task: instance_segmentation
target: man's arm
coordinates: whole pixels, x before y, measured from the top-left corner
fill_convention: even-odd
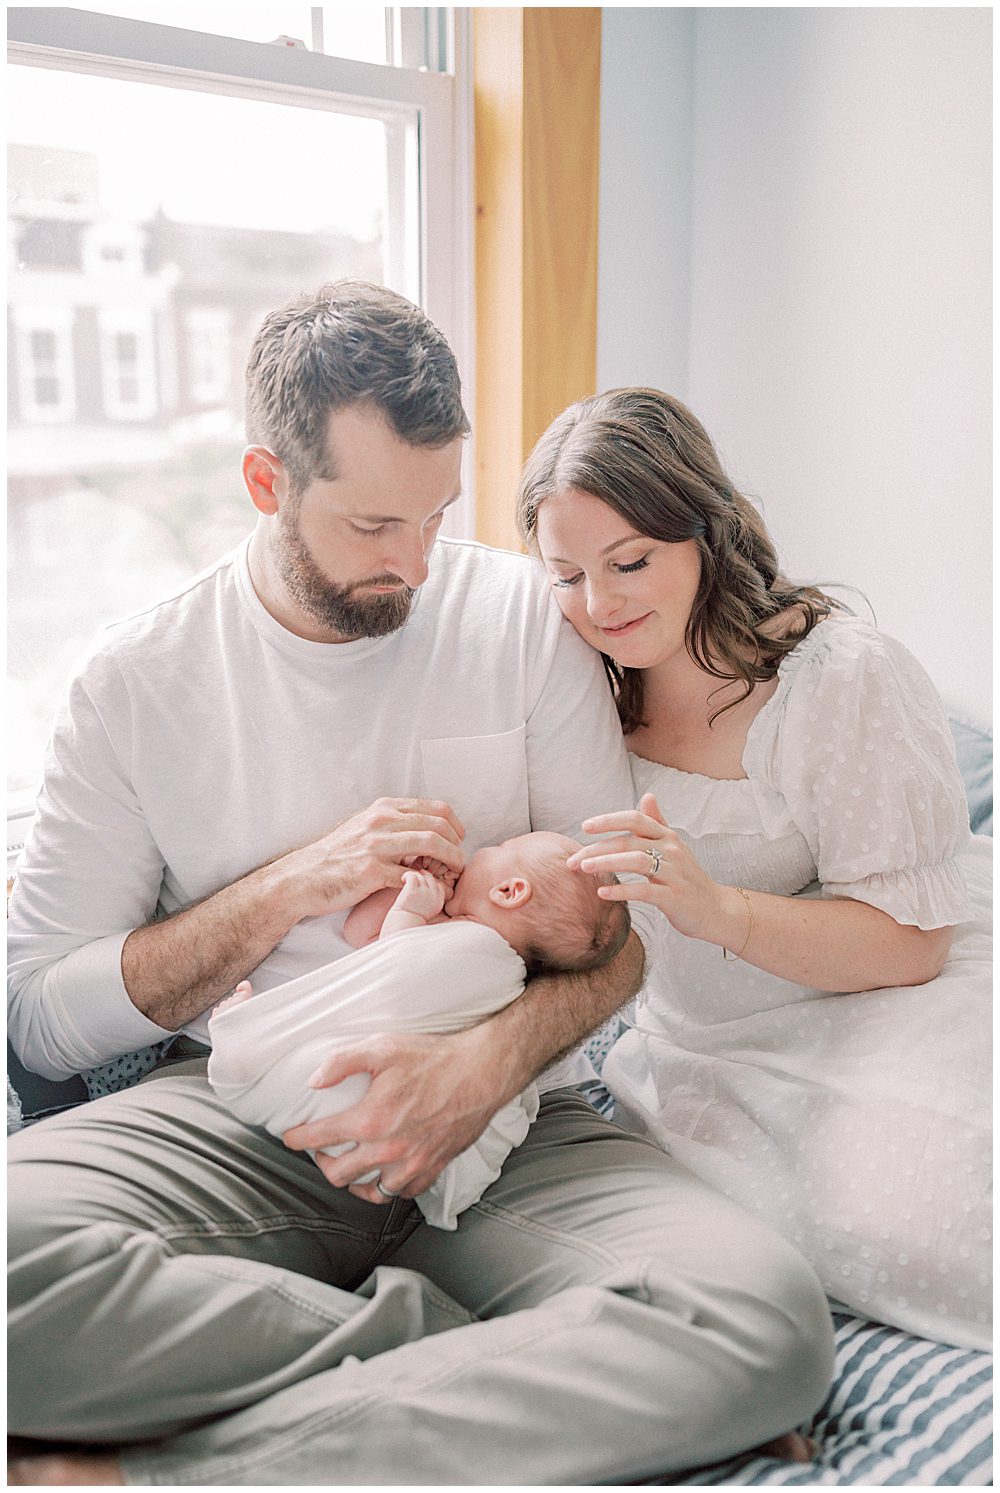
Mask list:
[[[381,799],[317,841],[280,858],[165,922],[153,923],[130,934],[122,949],[122,974],[131,1000],[140,1011],[158,1024],[175,1030],[200,1014],[254,969],[298,920],[344,910],[382,888],[400,886],[410,857],[432,855],[457,870],[462,866],[461,826],[447,805],[421,799],[405,800]]]
[[[555,1059],[570,1049],[635,995],[642,980],[644,957],[640,940],[633,933],[614,961],[594,972],[540,976],[530,982],[524,994],[491,1019],[457,1034],[428,1037],[378,1037],[327,1057],[311,1080],[314,1087],[329,1087],[356,1072],[372,1073],[372,1083],[362,1104],[331,1117],[293,1128],[283,1138],[292,1149],[314,1149],[354,1141],[356,1148],[336,1158],[317,1153],[316,1160],[333,1186],[350,1186],[356,1178],[378,1169],[385,1188],[412,1197],[426,1190],[448,1162],[476,1140],[494,1114]],[[374,1185],[350,1187],[354,1194],[373,1202],[387,1201]]]
[[[15,896],[12,914],[22,945],[44,944],[54,955],[22,959],[24,973],[12,978],[11,1034],[20,1057],[34,1070],[59,1079],[181,1027],[210,1007],[251,972],[299,919],[344,909],[381,887],[400,885],[408,860],[425,854],[460,870],[462,827],[448,805],[425,799],[381,799],[318,840],[277,859],[168,918],[117,934],[106,929],[86,943],[77,940],[61,958],[56,951],[68,941],[54,920],[67,914],[66,907],[53,908],[53,930],[45,930],[39,896],[28,894],[26,909]],[[103,1007],[90,994],[101,989],[110,955],[117,954],[125,997]],[[121,897],[118,911],[134,909]]]

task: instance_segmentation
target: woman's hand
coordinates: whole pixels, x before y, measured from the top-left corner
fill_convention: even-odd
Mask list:
[[[598,895],[604,899],[643,901],[655,905],[682,935],[697,938],[734,952],[742,961],[800,986],[835,993],[856,993],[889,986],[919,985],[939,974],[950,944],[952,928],[925,929],[896,923],[889,914],[862,902],[843,898],[815,899],[783,896],[717,884],[704,872],[691,852],[667,825],[653,794],[643,796],[639,809],[592,817],[581,826],[589,834],[610,834],[615,837],[580,849],[567,862],[585,872],[639,873],[646,881],[598,887]]]
[[[718,884],[702,869],[689,848],[667,824],[654,795],[645,794],[638,809],[591,817],[581,825],[585,834],[613,834],[615,838],[581,848],[567,863],[588,873],[635,873],[645,876],[647,881],[598,887],[598,895],[607,900],[634,900],[654,904],[680,934],[722,945],[731,940],[738,949],[747,918],[746,906],[736,889]]]

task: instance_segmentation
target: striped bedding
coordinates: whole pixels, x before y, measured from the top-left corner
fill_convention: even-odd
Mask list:
[[[651,1480],[662,1485],[740,1486],[763,1485],[808,1486],[990,1486],[992,1481],[992,1355],[938,1345],[888,1327],[835,1312],[837,1352],[835,1381],[828,1399],[807,1431],[817,1446],[816,1460],[807,1465],[746,1456],[699,1471]]]

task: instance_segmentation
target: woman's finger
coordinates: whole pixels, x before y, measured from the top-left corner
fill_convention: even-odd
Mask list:
[[[671,889],[663,883],[646,880],[641,882],[617,883],[597,886],[597,894],[602,900],[647,902],[662,906],[664,895],[670,895]]]
[[[570,869],[579,869],[598,856],[612,855],[638,851],[654,850],[663,854],[675,844],[671,831],[665,834],[661,831],[659,836],[647,836],[631,835],[604,839],[583,847],[566,861]]]
[[[662,859],[659,852],[654,851],[651,846],[650,850],[635,848],[620,852],[589,857],[580,863],[579,869],[588,874],[615,873],[629,873],[641,875],[651,878],[654,873],[653,854],[657,855],[658,861]],[[656,872],[661,869],[658,862],[655,867]]]
[[[659,833],[633,834],[606,838],[582,847],[567,859],[567,866],[571,869],[579,869],[583,863],[596,855],[620,853],[636,849],[658,849],[662,852],[671,841],[671,831],[664,832],[664,827],[656,827]]]
[[[660,824],[666,826],[668,822],[663,813],[654,794],[648,792],[642,796],[639,806],[641,812]]]
[[[621,832],[644,835],[656,835],[661,834],[665,826],[664,822],[636,809],[619,811],[591,817],[583,822],[581,828],[585,834],[599,834]]]
[[[636,848],[633,836],[614,839],[610,838],[590,845],[584,846],[567,859],[567,866],[571,869],[579,869],[600,855],[618,854]]]

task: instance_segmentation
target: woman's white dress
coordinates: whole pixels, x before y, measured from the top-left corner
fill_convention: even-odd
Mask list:
[[[857,899],[925,929],[958,924],[943,974],[923,986],[844,995],[803,988],[741,962],[724,962],[718,947],[677,934],[664,918],[657,919],[658,946],[628,1029],[610,1051],[602,1072],[620,1122],[652,1135],[681,1161],[794,1241],[814,1264],[829,1295],[859,1313],[941,1341],[981,1348],[990,1346],[990,1136],[991,840],[970,835],[964,793],[943,708],[923,669],[900,644],[854,618],[833,617],[819,624],[782,663],[776,691],[753,721],[743,759],[745,779],[721,781],[632,758],[637,793],[655,792],[668,823],[689,843],[701,865],[718,881],[777,894]]]

